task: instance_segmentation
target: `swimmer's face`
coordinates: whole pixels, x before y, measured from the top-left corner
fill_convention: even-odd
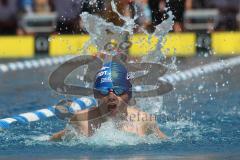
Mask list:
[[[99,109],[101,113],[101,115],[104,115],[112,117],[116,117],[120,115],[123,115],[127,113],[127,108],[129,100],[129,95],[126,93],[124,93],[118,96],[113,92],[109,92],[109,94],[105,96],[103,95],[101,95],[98,99],[99,105]]]

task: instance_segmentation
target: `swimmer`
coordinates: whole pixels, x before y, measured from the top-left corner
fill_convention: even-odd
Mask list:
[[[154,134],[160,138],[166,138],[165,134],[161,132],[157,125],[155,116],[152,116],[140,110],[136,107],[130,107],[129,103],[132,97],[132,85],[128,79],[127,70],[122,64],[114,62],[108,62],[98,71],[95,77],[94,90],[94,96],[98,102],[98,107],[95,107],[88,109],[78,111],[73,115],[69,121],[69,124],[75,129],[77,133],[87,136],[93,135],[96,129],[100,128],[103,123],[108,121],[112,121],[115,125],[117,129],[135,134],[139,136]],[[55,141],[60,140],[67,135],[69,129],[65,129],[51,136],[51,140]]]

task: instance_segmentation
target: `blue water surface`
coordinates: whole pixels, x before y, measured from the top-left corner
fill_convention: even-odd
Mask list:
[[[60,158],[65,159],[96,158],[100,158],[104,159],[109,158],[115,159],[128,158],[145,159],[152,158],[165,159],[169,158],[188,159],[207,157],[207,159],[238,159],[240,150],[240,87],[239,83],[240,79],[240,66],[235,67],[193,79],[180,82],[175,86],[173,91],[163,96],[163,101],[158,99],[154,102],[143,102],[143,106],[154,104],[159,111],[156,113],[161,130],[167,134],[169,138],[165,140],[158,139],[152,135],[140,137],[112,129],[109,124],[92,137],[88,138],[79,136],[73,139],[60,142],[51,142],[47,140],[52,134],[64,128],[67,123],[54,117],[43,121],[36,122],[26,125],[15,124],[8,130],[0,131],[0,158],[3,159],[49,159]],[[14,72],[0,75],[0,100],[1,104],[0,111],[0,118],[9,117],[20,113],[32,111],[50,106],[56,103],[65,96],[59,95],[48,87],[48,75],[57,67],[49,67],[38,69]],[[187,64],[181,64],[186,66]]]

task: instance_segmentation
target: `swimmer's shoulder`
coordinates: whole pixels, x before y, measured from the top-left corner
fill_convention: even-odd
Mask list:
[[[78,133],[85,136],[91,136],[94,132],[94,130],[100,126],[101,121],[98,120],[99,116],[99,112],[98,107],[92,107],[92,108],[80,111],[77,112],[71,119],[69,123],[75,130]]]
[[[131,106],[127,108],[127,110],[128,114],[139,113],[145,113],[136,106]]]
[[[157,118],[156,116],[152,114],[148,114],[147,112],[142,111],[136,107],[129,107],[128,110],[128,121],[132,122],[133,123],[141,128],[141,133],[138,134],[141,135],[147,135],[153,133],[158,137],[164,139],[168,138],[167,137],[159,128],[157,124]]]
[[[155,116],[141,110],[135,106],[131,106],[133,107],[128,107],[127,111],[128,113],[128,120],[132,121],[133,122],[149,123],[155,123],[156,118]]]
[[[93,119],[94,119],[99,116],[99,111],[98,107],[93,107],[88,109],[77,111],[71,119],[70,121],[87,121]]]

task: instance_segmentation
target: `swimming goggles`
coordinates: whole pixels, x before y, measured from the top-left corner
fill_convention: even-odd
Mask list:
[[[99,95],[99,94],[103,96],[105,96],[109,95],[110,92],[113,92],[116,96],[120,96],[125,93],[128,92],[129,92],[129,90],[122,87],[114,87],[112,88],[108,88],[94,89],[94,93],[95,95]]]

